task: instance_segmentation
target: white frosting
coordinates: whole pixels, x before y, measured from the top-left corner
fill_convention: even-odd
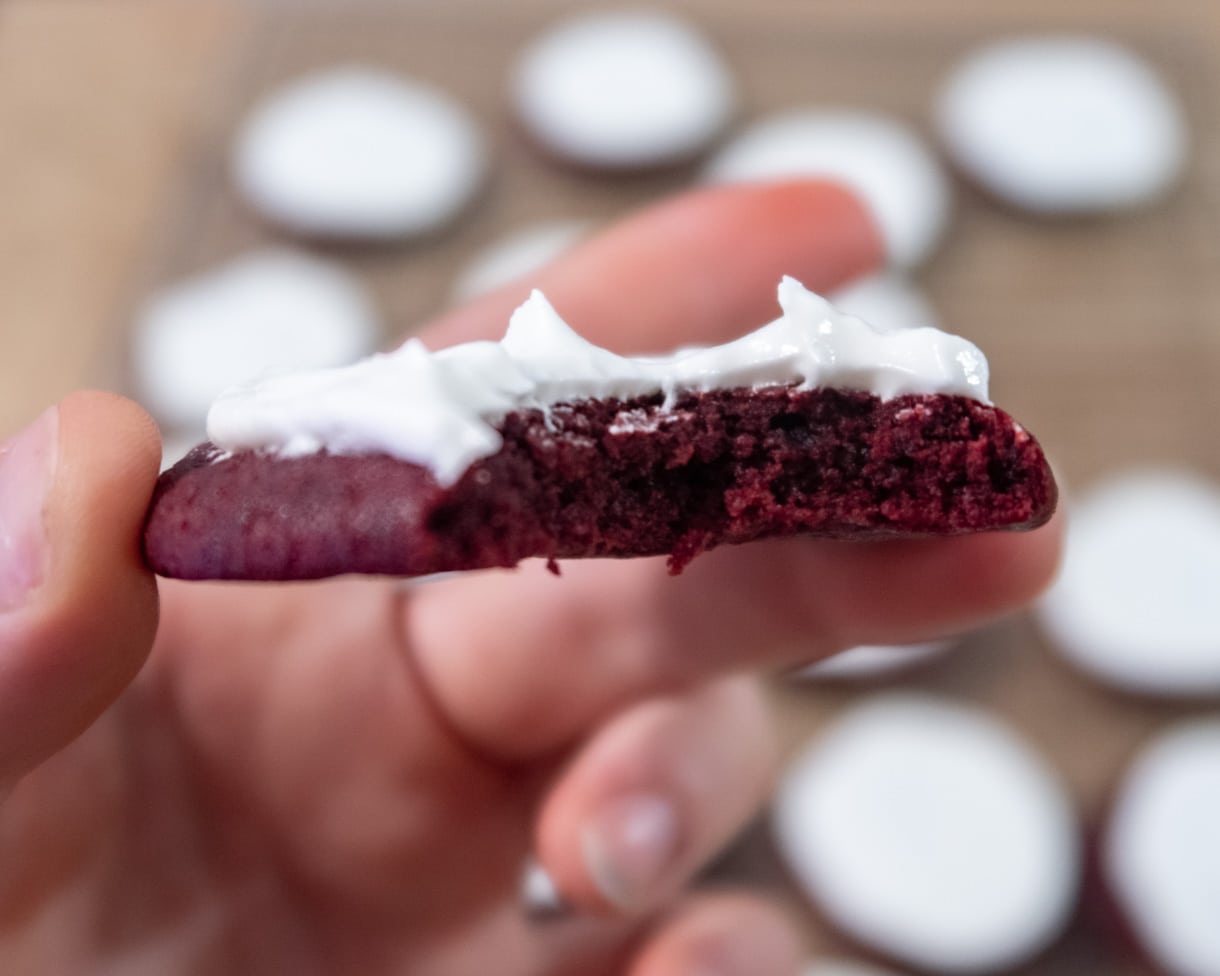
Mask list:
[[[979,349],[964,339],[928,328],[882,332],[860,319],[842,313],[789,277],[778,286],[782,316],[752,333],[720,346],[685,348],[664,356],[624,357],[590,343],[572,331],[538,291],[513,314],[504,340],[467,343],[432,353],[414,338],[397,350],[343,368],[269,377],[258,383],[231,390],[214,403],[208,418],[208,436],[225,451],[260,449],[296,456],[326,449],[334,453],[386,453],[430,468],[441,484],[454,483],[472,462],[495,452],[502,442],[493,424],[511,410],[546,407],[563,401],[591,398],[626,398],[663,392],[668,400],[680,392],[796,384],[802,388],[819,386],[868,391],[886,399],[907,394],[954,394],[987,402],[988,364]]]

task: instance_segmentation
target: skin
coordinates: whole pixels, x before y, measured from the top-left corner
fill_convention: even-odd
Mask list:
[[[137,541],[160,459],[156,428],[137,406],[114,396],[86,392],[58,405],[58,464],[43,510],[47,557],[41,582],[0,618],[0,907],[0,955],[5,973],[406,973],[423,976],[494,972],[499,976],[681,976],[698,973],[796,974],[799,947],[778,910],[745,893],[683,895],[683,884],[758,810],[770,789],[775,750],[755,675],[856,644],[918,639],[971,626],[1023,605],[1047,583],[1058,559],[1059,529],[933,541],[850,544],[791,539],[713,551],[672,580],[657,560],[569,563],[558,580],[536,565],[418,585],[347,579],[307,585],[189,584],[153,580],[141,563]],[[590,338],[626,353],[729,338],[774,317],[774,286],[783,272],[825,290],[881,262],[879,238],[859,204],[833,185],[800,183],[702,190],[644,211],[560,260],[542,276],[549,299]],[[587,830],[627,795],[665,796],[678,814],[677,846],[652,884],[625,897],[590,868]],[[432,346],[498,334],[524,291],[512,285],[444,318],[425,333]],[[535,851],[574,909],[564,920],[536,923],[519,910],[518,874]]]

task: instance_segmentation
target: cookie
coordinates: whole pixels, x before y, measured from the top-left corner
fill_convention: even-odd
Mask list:
[[[823,682],[864,682],[884,680],[904,673],[947,653],[957,642],[951,638],[906,645],[863,645],[855,646],[800,669],[793,674],[795,678]]]
[[[481,131],[469,113],[450,96],[427,84],[370,68],[345,67],[302,78],[275,92],[255,106],[240,130],[232,154],[231,169],[237,188],[256,211],[290,231],[311,238],[377,242],[420,235],[443,226],[459,214],[481,186],[487,166],[487,151]]]
[[[936,122],[946,150],[960,169],[997,197],[1013,205],[1044,215],[1068,215],[1118,211],[1138,207],[1164,194],[1180,178],[1187,156],[1186,124],[1176,96],[1143,60],[1122,46],[1098,37],[1050,36],[1007,40],[979,49],[953,70],[937,99]]]
[[[454,302],[467,301],[511,283],[520,281],[523,286],[532,284],[529,278],[569,250],[590,232],[591,222],[577,219],[545,221],[522,226],[494,241],[475,255],[459,274],[452,289]]]
[[[724,129],[733,114],[736,98],[734,81],[717,52],[698,30],[682,19],[660,12],[626,11],[578,15],[554,25],[522,51],[511,83],[515,112],[529,135],[551,155],[585,168],[603,171],[639,171],[682,162],[698,154]]]
[[[337,264],[285,249],[267,249],[246,254],[218,267],[173,284],[151,296],[139,311],[133,336],[133,363],[140,399],[164,427],[197,434],[203,430],[210,404],[228,387],[252,381],[271,369],[305,369],[344,365],[367,355],[375,349],[382,326],[371,298],[360,281]]]
[[[1064,563],[1056,582],[1037,605],[1039,619],[1054,648],[1072,664],[1100,682],[1133,693],[1162,697],[1213,698],[1220,695],[1220,609],[1216,596],[1216,581],[1220,579],[1220,489],[1199,476],[1175,469],[1144,468],[1117,472],[1078,497],[1069,522]]]
[[[928,260],[946,230],[951,210],[951,188],[944,170],[920,136],[902,121],[878,113],[845,110],[795,110],[768,117],[752,124],[714,155],[704,170],[704,178],[712,182],[748,182],[808,176],[830,179],[850,187],[868,207],[879,227],[891,265],[908,268]]]
[[[1175,976],[1199,976],[1220,971],[1220,902],[1220,846],[1215,827],[1220,818],[1220,722],[1213,718],[1183,722],[1162,733],[1142,750],[1125,776],[1103,835],[1099,860],[1102,880],[1135,940],[1160,971]]]
[[[986,361],[967,340],[928,329],[880,333],[786,278],[779,291],[784,316],[735,342],[651,357],[626,358],[589,344],[572,331],[538,293],[518,310],[502,343],[478,342],[430,353],[418,341],[346,369],[277,377],[220,399],[208,418],[212,439],[161,477],[147,524],[144,551],[161,574],[191,578],[300,579],[350,573],[409,575],[513,565],[524,558],[629,557],[668,554],[674,571],[713,546],[795,533],[841,538],[942,535],[1037,526],[1051,516],[1056,487],[1037,443],[1021,426],[986,401]]]
[[[774,804],[773,827],[779,850],[793,877],[819,912],[858,943],[924,973],[964,973],[1007,971],[1034,957],[1063,930],[1073,910],[1080,879],[1081,850],[1075,819],[1065,791],[1039,757],[999,720],[978,709],[922,695],[894,694],[873,697],[847,711],[808,745],[785,772]]]

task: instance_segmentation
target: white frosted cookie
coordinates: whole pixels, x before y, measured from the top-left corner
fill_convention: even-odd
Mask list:
[[[308,76],[276,92],[257,105],[245,121],[233,149],[232,168],[236,184],[252,206],[268,218],[296,232],[310,236],[350,239],[391,239],[424,233],[447,223],[467,204],[482,182],[487,165],[483,138],[469,113],[447,95],[425,84],[372,69],[349,67]]]
[[[1065,793],[1042,761],[1006,726],[980,710],[924,696],[891,694],[869,698],[828,727],[788,768],[776,798],[774,825],[778,846],[796,880],[824,915],[852,938],[914,968],[935,973],[971,973],[1013,968],[1041,950],[1065,927],[1079,884],[1080,853],[1075,821]]]
[[[1220,972],[1220,784],[1220,719],[1185,721],[1157,738],[1138,756],[1120,788],[1102,846],[1102,871],[1113,897],[1142,946],[1164,972],[1176,976],[1209,976]]]
[[[700,32],[683,20],[660,12],[630,11],[577,15],[550,28],[523,51],[512,78],[512,94],[517,115],[533,138],[554,155],[594,169],[633,170],[682,161],[704,149],[726,126],[735,108],[735,85],[721,58]]]
[[[286,250],[271,250],[252,253],[151,296],[139,313],[133,340],[135,374],[143,402],[164,426],[202,432],[210,405],[225,389],[251,381],[271,369],[320,368],[345,364],[372,352],[380,335],[377,315],[361,283],[337,265]]]
[[[1068,527],[1065,559],[1057,581],[1039,603],[1039,619],[1059,651],[1077,666],[1103,682],[1137,693],[1194,697],[1220,695],[1220,489],[1196,476],[1170,469],[1144,469],[1112,477],[1075,501]]]
[[[889,270],[864,276],[836,290],[826,297],[840,310],[864,319],[879,328],[890,330],[921,328],[941,328],[939,317],[921,290],[902,274]]]
[[[887,677],[915,667],[948,651],[956,641],[939,640],[909,645],[864,645],[856,646],[800,669],[794,675],[803,679],[837,681],[865,681]]]
[[[453,287],[454,301],[465,301],[526,277],[542,269],[568,250],[590,231],[589,221],[572,219],[547,221],[521,227],[496,240],[475,255],[458,276]]]
[[[1010,40],[987,46],[969,56],[953,71],[938,98],[935,115],[945,147],[960,168],[997,196],[1017,206],[1047,215],[1119,210],[1137,206],[1165,192],[1180,176],[1186,157],[1186,126],[1177,99],[1147,64],[1127,49],[1103,39],[1063,36]]]
[[[863,111],[839,110],[788,111],[756,122],[716,154],[706,168],[705,177],[714,182],[771,180],[804,176],[827,178],[849,186],[868,205],[881,230],[891,263],[907,268],[927,259],[947,226],[951,203],[950,184],[941,166],[923,141],[909,126],[894,118]]]

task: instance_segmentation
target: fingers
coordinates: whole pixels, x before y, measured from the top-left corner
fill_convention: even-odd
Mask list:
[[[761,691],[750,679],[727,679],[682,698],[662,699],[642,704],[613,719],[577,755],[543,804],[537,835],[538,856],[564,898],[577,908],[639,914],[671,901],[692,875],[718,852],[763,804],[772,784],[776,749]]]
[[[160,461],[159,438],[152,421],[136,405],[109,394],[81,393],[64,400],[0,448],[0,785],[6,786],[82,732],[131,680],[151,646],[157,618],[156,585],[139,554],[140,530]]]
[[[882,264],[884,246],[864,206],[843,187],[811,179],[784,183],[717,187],[694,191],[643,210],[578,247],[549,266],[536,280],[558,312],[584,337],[622,352],[661,351],[687,342],[713,343],[733,338],[777,316],[776,289],[782,275],[793,275],[814,291],[828,290]],[[423,335],[433,346],[501,336],[511,313],[529,294],[525,285],[508,285],[444,317]]]
[[[629,702],[691,686],[732,670],[802,664],[853,644],[908,642],[963,631],[1027,603],[1048,583],[1057,566],[1061,537],[1059,518],[1031,533],[996,533],[954,539],[857,543],[788,539],[720,549],[700,557],[679,577],[668,577],[660,560],[567,562],[558,581],[540,565],[527,565],[515,572],[476,574],[419,588],[407,621],[422,671],[450,720],[473,742],[497,755],[520,760],[559,749]]]
[[[741,895],[719,894],[693,899],[672,915],[644,946],[627,972],[627,976],[779,976],[799,976],[803,964],[800,946],[791,922],[779,908],[761,899]]]

